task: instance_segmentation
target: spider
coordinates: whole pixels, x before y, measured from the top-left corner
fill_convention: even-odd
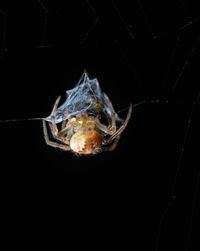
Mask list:
[[[101,123],[98,117],[88,115],[88,113],[78,114],[74,117],[68,119],[68,123],[66,120],[62,121],[61,130],[59,131],[55,121],[55,113],[59,102],[61,97],[59,96],[56,101],[54,105],[50,116],[52,121],[48,123],[53,137],[61,143],[59,143],[50,140],[48,136],[47,128],[45,119],[43,122],[43,127],[44,137],[47,145],[67,151],[71,151],[79,155],[85,155],[98,153],[100,150],[107,151],[111,151],[115,149],[122,133],[126,127],[129,121],[132,111],[132,104],[130,104],[128,113],[124,122],[117,131],[116,126],[116,118],[114,108],[107,95],[104,92],[103,94],[108,103],[111,113],[111,117],[106,114],[109,125],[107,126]]]

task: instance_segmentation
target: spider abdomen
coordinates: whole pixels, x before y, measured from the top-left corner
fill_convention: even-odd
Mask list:
[[[75,152],[79,154],[88,154],[95,153],[101,148],[102,142],[102,138],[99,133],[98,133],[94,130],[89,129],[88,131],[88,128],[84,128],[80,130],[73,135],[70,141],[70,148]]]

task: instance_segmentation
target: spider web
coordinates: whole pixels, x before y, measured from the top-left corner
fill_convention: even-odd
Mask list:
[[[41,115],[46,113],[50,106],[60,94],[73,87],[73,84],[85,68],[102,82],[115,82],[109,96],[113,97],[113,103],[119,109],[128,105],[129,101],[136,105],[134,121],[139,117],[139,112],[144,113],[144,109],[156,109],[151,106],[159,106],[162,111],[166,111],[166,106],[170,107],[170,113],[174,110],[174,118],[180,114],[180,120],[178,125],[171,125],[175,128],[181,127],[182,132],[176,142],[178,149],[174,163],[173,181],[169,181],[170,185],[166,194],[165,200],[159,212],[159,221],[156,226],[156,234],[151,249],[156,250],[163,250],[163,245],[168,238],[167,227],[172,228],[173,224],[169,220],[178,215],[175,206],[182,195],[181,188],[181,176],[188,171],[188,178],[193,179],[194,185],[190,192],[191,197],[189,211],[187,215],[187,231],[182,245],[185,250],[192,250],[193,241],[193,229],[199,182],[199,169],[189,170],[183,161],[187,161],[191,138],[196,136],[194,128],[198,128],[198,123],[200,95],[195,62],[199,60],[200,38],[200,10],[195,4],[182,0],[170,2],[164,1],[147,2],[140,0],[124,4],[120,1],[112,1],[104,3],[88,0],[79,2],[76,6],[72,6],[70,10],[74,14],[72,18],[67,18],[67,9],[63,8],[62,1],[53,2],[41,0],[31,2],[35,8],[32,16],[28,17],[31,8],[27,4],[17,8],[17,13],[28,13],[27,17],[22,15],[22,22],[17,26],[22,27],[25,21],[34,20],[34,24],[30,23],[27,27],[32,27],[31,32],[26,33],[27,29],[22,30],[20,34],[24,39],[23,45],[15,41],[14,50],[11,45],[11,53],[17,49],[16,58],[20,57],[25,49],[29,52],[29,57],[33,58],[41,54],[42,62],[35,66],[36,75],[41,75],[39,84],[37,77],[33,77],[35,71],[29,71],[33,79],[27,78],[35,84],[35,88],[24,87],[12,85],[13,92],[10,96],[10,104],[8,104],[8,110],[2,119],[12,118],[14,114],[18,118]],[[0,53],[1,69],[6,68],[8,50],[7,45],[7,9],[1,2],[0,9],[1,24],[0,35],[1,48]],[[52,77],[55,83],[65,78],[67,85],[56,84],[49,87],[47,83]],[[168,104],[152,104],[151,100],[168,100]],[[56,63],[44,68],[44,65],[53,58]],[[28,80],[19,78],[22,74],[16,74],[17,82]],[[4,93],[9,93],[10,85],[4,88]],[[32,108],[30,103],[35,103],[35,97],[39,98],[37,103]],[[104,84],[103,89],[109,92],[108,84]],[[24,108],[24,101],[27,105],[26,112],[21,114]],[[105,44],[108,48],[105,54],[102,49]],[[18,105],[15,113],[13,114],[13,109],[14,104]],[[57,63],[59,65],[54,76],[53,72]],[[44,96],[47,104],[41,107]],[[15,94],[24,99],[21,103]],[[32,92],[31,96],[19,94]],[[19,61],[15,60],[12,70]],[[120,106],[118,103],[117,94],[120,99]],[[76,18],[79,16],[88,18]],[[63,34],[67,34],[67,40]],[[137,129],[133,125],[132,130]],[[70,22],[74,25],[71,28]],[[103,60],[105,64],[100,63]]]
[[[106,116],[106,113],[112,120],[112,112],[110,109],[108,102],[102,92],[99,83],[97,79],[90,79],[86,71],[85,71],[76,85],[73,89],[67,91],[66,94],[67,97],[65,102],[61,106],[56,109],[55,114],[55,123],[59,123],[72,117],[87,112],[88,114],[96,116],[101,114]],[[118,116],[116,112],[115,113],[116,121],[122,121]],[[51,115],[44,119],[47,121],[51,121]]]

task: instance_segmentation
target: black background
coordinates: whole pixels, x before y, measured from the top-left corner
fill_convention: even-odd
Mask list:
[[[1,166],[2,192],[6,202],[4,204],[12,223],[12,227],[16,232],[19,225],[26,229],[31,226],[37,229],[39,239],[41,228],[51,227],[57,221],[68,232],[65,236],[68,242],[71,238],[75,239],[74,244],[82,241],[88,245],[91,239],[95,240],[95,247],[104,246],[105,240],[109,241],[108,248],[120,247],[126,250],[128,245],[135,249],[138,244],[140,250],[169,250],[197,250],[197,232],[194,227],[197,221],[199,173],[199,102],[198,97],[199,89],[200,9],[192,1],[75,1],[38,1],[10,1],[1,1],[0,6],[1,25],[0,30],[1,55],[0,60],[1,88],[1,120],[45,117],[49,115],[56,98],[61,95],[64,102],[66,90],[73,88],[85,69],[93,77],[97,77],[101,87],[108,95],[117,111],[128,107],[130,102],[134,104],[144,100],[168,100],[168,103],[148,103],[135,107],[129,124],[122,136],[118,146],[114,152],[107,152],[88,157],[78,157],[70,152],[65,152],[50,147],[45,144],[42,130],[41,121],[28,121],[1,123]],[[119,115],[126,118],[127,109]],[[81,238],[86,231],[87,237]]]

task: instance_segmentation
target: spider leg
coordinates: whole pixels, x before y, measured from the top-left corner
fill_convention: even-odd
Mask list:
[[[109,122],[111,129],[112,133],[115,133],[116,129],[116,119],[115,114],[116,114],[113,106],[109,98],[106,93],[103,93],[106,100],[107,100],[109,107],[111,111],[111,125],[109,119],[108,122]],[[107,116],[108,118],[108,113]]]
[[[66,126],[67,121],[65,119],[62,123],[61,130],[65,128]]]
[[[106,126],[99,121],[99,119],[95,119],[95,124],[96,128],[105,133],[106,134],[112,135],[113,133],[112,129]]]
[[[109,125],[110,127],[112,123],[112,120],[107,112],[105,110],[105,114]]]
[[[111,111],[111,119],[110,117],[107,112],[106,115],[106,116],[108,120],[109,126],[106,126],[101,123],[97,118],[96,123],[96,127],[101,131],[107,134],[112,135],[116,132],[116,122],[115,111],[111,102],[109,98],[106,93],[103,93],[105,98],[108,103],[109,107]]]
[[[47,145],[49,145],[53,147],[61,149],[67,151],[65,150],[70,150],[70,147],[67,145],[63,145],[49,140],[48,134],[47,131],[46,122],[47,121],[43,120],[43,127],[44,137]]]
[[[63,137],[59,135],[59,131],[57,135],[54,133],[53,127],[51,123],[49,123],[49,126],[51,130],[52,134],[53,137],[57,140],[65,144],[69,145],[69,140],[65,137]]]
[[[51,116],[52,127],[53,131],[52,129],[54,135],[57,135],[58,134],[58,130],[57,126],[55,122],[55,114],[58,104],[60,100],[61,96],[59,96],[55,102],[55,104],[54,105],[50,116]]]
[[[69,131],[69,127],[65,127],[65,128],[61,130],[58,134],[59,134],[59,137],[63,137],[64,135],[68,135]]]
[[[110,143],[116,138],[121,135],[122,131],[123,132],[127,125],[129,121],[132,111],[132,104],[130,104],[128,113],[125,121],[122,125],[111,137],[106,140],[105,140],[104,144],[108,144]]]
[[[112,145],[108,146],[106,146],[102,147],[102,150],[105,151],[111,151],[115,150],[116,147],[120,138],[120,134],[118,137],[116,137]]]

